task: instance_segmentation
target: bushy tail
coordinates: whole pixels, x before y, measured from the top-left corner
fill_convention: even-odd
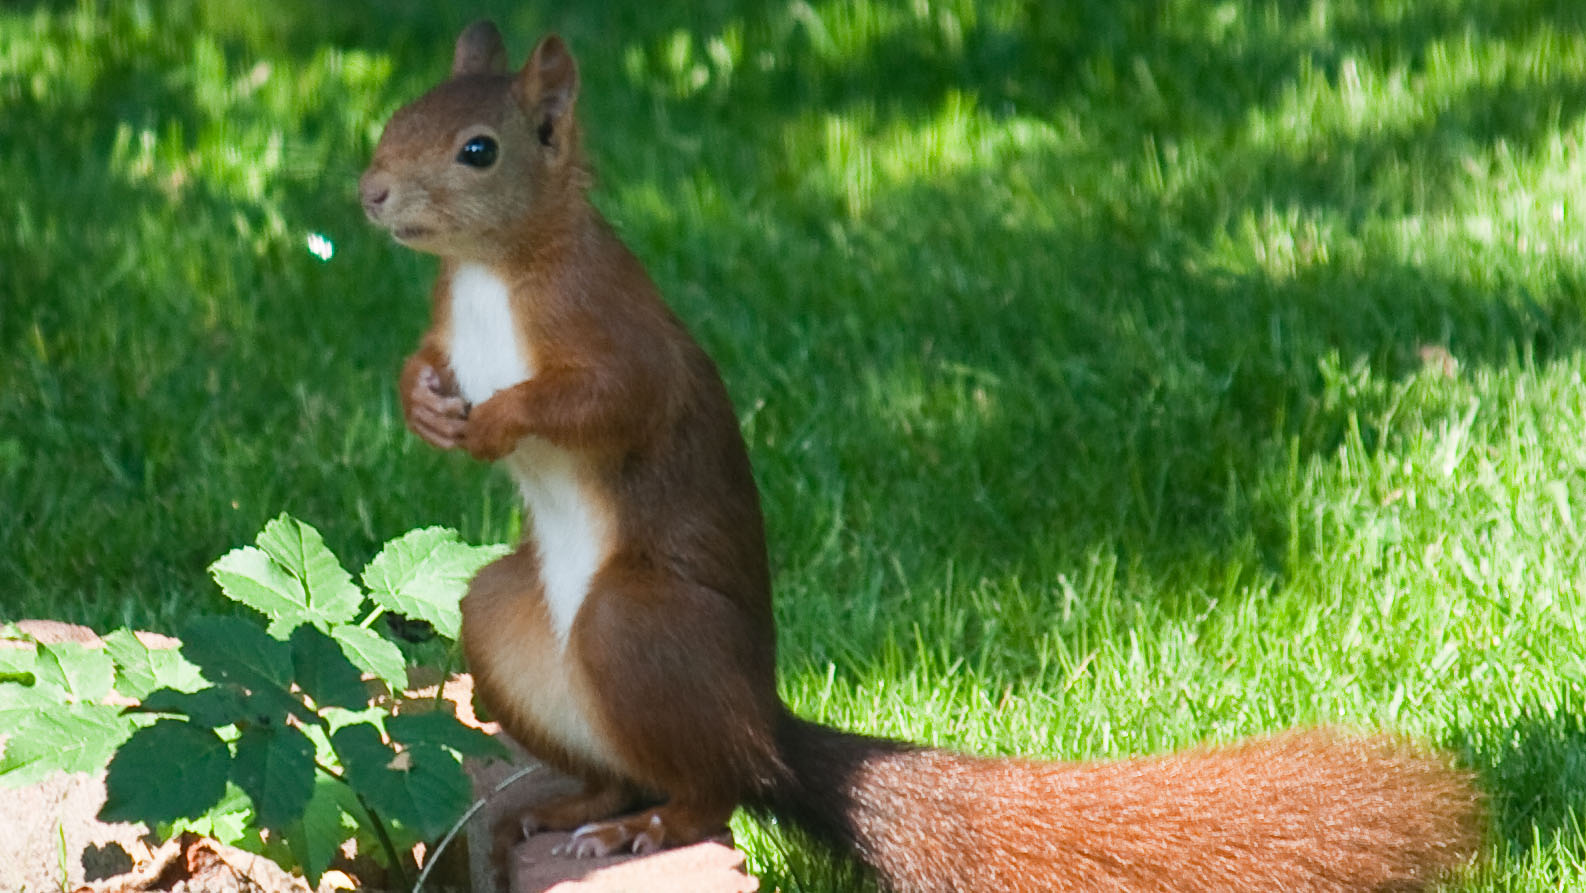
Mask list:
[[[789,717],[782,724],[778,739],[792,778],[767,795],[761,806],[815,836],[859,856],[897,893],[1056,893],[1146,891],[1369,891],[1422,889],[1449,869],[1472,858],[1484,836],[1484,808],[1470,776],[1410,742],[1388,736],[1362,737],[1327,729],[1292,732],[1222,747],[1126,761],[1073,764],[977,758],[851,734]]]

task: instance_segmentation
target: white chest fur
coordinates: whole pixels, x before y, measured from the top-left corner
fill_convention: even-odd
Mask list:
[[[534,373],[532,356],[528,345],[522,344],[511,310],[509,289],[505,282],[485,267],[469,264],[457,269],[451,278],[451,365],[462,395],[472,404],[481,403],[497,391],[531,378]]]
[[[541,438],[526,437],[504,460],[521,493],[529,513],[538,555],[546,606],[557,640],[565,647],[574,620],[592,579],[610,550],[611,518],[592,497],[580,473],[580,457]],[[464,264],[451,279],[451,365],[462,395],[476,406],[500,390],[532,378],[535,371],[531,348],[523,343],[511,311],[509,288],[500,278],[486,268]]]
[[[610,516],[590,494],[579,473],[578,456],[537,437],[526,438],[505,460],[529,510],[540,566],[541,577],[550,623],[559,641],[566,646],[572,624],[592,579],[610,550],[612,528]]]

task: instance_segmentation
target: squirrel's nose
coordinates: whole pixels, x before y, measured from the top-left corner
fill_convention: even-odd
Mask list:
[[[369,175],[360,180],[359,188],[362,206],[368,216],[375,217],[390,196],[390,184],[384,177]]]

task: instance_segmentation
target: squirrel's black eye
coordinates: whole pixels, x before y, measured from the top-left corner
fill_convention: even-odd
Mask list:
[[[459,163],[482,169],[491,166],[497,158],[498,150],[498,145],[495,140],[487,136],[476,136],[465,143],[460,149],[456,159]]]

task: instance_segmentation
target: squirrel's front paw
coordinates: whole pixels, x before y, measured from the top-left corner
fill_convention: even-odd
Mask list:
[[[504,456],[514,448],[525,433],[507,401],[492,398],[477,406],[469,413],[462,431],[461,445],[477,459],[484,461],[494,461]]]
[[[434,367],[425,365],[416,375],[404,402],[407,422],[411,430],[430,444],[443,449],[450,449],[461,445],[469,412],[469,404],[459,395],[446,389],[440,374]]]

